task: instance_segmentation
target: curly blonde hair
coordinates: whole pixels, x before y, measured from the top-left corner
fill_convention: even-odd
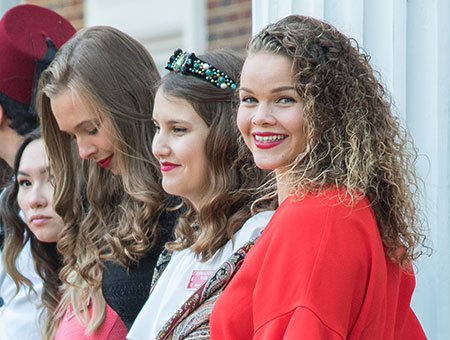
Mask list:
[[[319,193],[327,187],[340,186],[347,188],[343,202],[350,203],[367,195],[375,214],[381,238],[388,256],[394,261],[404,265],[418,258],[423,252],[426,238],[416,202],[419,194],[419,187],[414,165],[417,153],[406,130],[401,126],[398,119],[391,111],[391,100],[369,63],[369,56],[362,52],[356,42],[342,34],[330,24],[305,16],[291,15],[265,28],[251,40],[248,50],[250,54],[264,52],[286,56],[291,59],[296,90],[303,100],[304,108],[304,130],[307,141],[305,151],[298,155],[284,179],[301,193]]]
[[[159,165],[151,151],[153,132],[151,117],[155,96],[154,84],[159,81],[160,77],[153,59],[144,47],[134,39],[119,30],[104,25],[82,29],[60,49],[50,66],[41,75],[37,100],[38,111],[49,157],[50,168],[55,178],[55,209],[64,218],[66,229],[57,245],[64,258],[64,265],[59,276],[65,284],[70,285],[69,275],[76,270],[88,285],[100,289],[104,259],[111,259],[126,265],[148,253],[160,235],[159,217],[166,209],[169,203],[169,196],[161,189]],[[72,189],[77,183],[76,146],[70,135],[60,130],[52,112],[50,100],[67,90],[79,97],[96,115],[109,120],[113,127],[115,155],[121,171],[117,177],[91,160],[83,161],[83,173],[86,180],[86,194],[89,205],[80,223],[80,211],[73,211],[74,204],[77,200]],[[76,259],[80,257],[88,260],[80,262]]]

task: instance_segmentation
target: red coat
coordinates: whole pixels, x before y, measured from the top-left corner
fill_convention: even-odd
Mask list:
[[[277,210],[258,241],[250,251],[240,269],[218,299],[211,315],[210,324],[212,340],[256,339],[261,340],[291,339],[364,340],[406,340],[427,339],[410,305],[410,300],[415,284],[414,274],[401,269],[399,265],[386,258],[373,212],[366,198],[349,207],[338,202],[336,190],[330,190],[321,196],[307,196],[304,200],[286,199]]]

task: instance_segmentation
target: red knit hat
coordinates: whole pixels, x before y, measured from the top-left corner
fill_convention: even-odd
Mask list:
[[[68,21],[58,14],[46,8],[41,7],[34,5],[26,4],[16,6],[7,11],[0,21],[0,92],[13,99],[26,105],[29,105],[32,97],[33,81],[37,62],[45,56],[49,45],[53,45],[58,49],[75,33],[75,29]]]

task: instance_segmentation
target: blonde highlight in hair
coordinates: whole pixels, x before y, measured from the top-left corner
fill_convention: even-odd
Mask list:
[[[403,265],[416,259],[424,252],[419,246],[426,247],[424,229],[416,203],[420,191],[414,167],[417,153],[406,131],[391,111],[391,100],[369,63],[369,56],[361,52],[357,44],[330,25],[309,17],[291,15],[265,28],[251,40],[248,50],[250,55],[262,52],[285,56],[291,59],[296,89],[304,103],[304,131],[307,143],[306,148],[289,167],[282,179],[298,190],[298,194],[317,193],[328,187],[342,186],[348,189],[341,201],[349,203],[367,196],[375,213],[381,237],[388,256],[393,260]]]
[[[101,290],[89,286],[86,282],[75,270],[68,274],[67,280],[71,284],[61,287],[62,295],[57,308],[54,312],[52,317],[56,332],[59,325],[69,310],[73,310],[73,316],[76,317],[79,324],[85,327],[84,335],[88,335],[95,331],[104,321],[106,314],[106,303]],[[79,258],[78,261],[80,264],[88,258]],[[54,339],[55,333],[47,339]],[[92,306],[92,315],[89,310],[89,306]]]
[[[67,286],[72,285],[70,278],[76,271],[92,290],[92,294],[100,290],[104,259],[111,259],[126,265],[148,253],[149,249],[157,242],[160,230],[157,222],[169,203],[169,198],[161,188],[158,164],[151,152],[153,129],[151,118],[155,93],[154,84],[159,81],[160,77],[152,58],[142,45],[121,31],[108,26],[98,26],[82,29],[62,47],[49,67],[41,75],[37,100],[38,113],[41,119],[42,130],[49,156],[50,167],[55,179],[55,208],[63,217],[66,224],[66,230],[57,245],[64,258],[64,265],[59,276]],[[120,172],[117,176],[90,160],[83,161],[83,174],[86,181],[86,196],[90,206],[86,211],[73,208],[81,202],[73,193],[73,186],[78,186],[76,144],[67,133],[60,131],[51,107],[51,101],[64,91],[69,91],[98,116],[111,123],[115,139],[112,143]],[[78,258],[86,259],[80,262]]]
[[[167,244],[168,249],[181,250],[189,247],[203,261],[207,260],[229,240],[251,215],[251,203],[262,194],[255,189],[267,180],[268,173],[257,168],[237,129],[236,119],[237,99],[237,93],[230,88],[222,89],[207,81],[192,76],[174,72],[170,72],[161,81],[160,89],[168,98],[173,97],[184,100],[192,106],[199,116],[203,119],[210,130],[205,143],[205,150],[208,163],[208,190],[197,210],[186,199],[187,210],[179,218],[175,231],[176,241]],[[205,54],[199,58],[219,69],[236,82],[239,78],[243,62],[243,57],[235,52],[220,50]],[[259,206],[260,210],[271,209],[274,201],[265,201]],[[198,229],[192,227],[198,224]]]

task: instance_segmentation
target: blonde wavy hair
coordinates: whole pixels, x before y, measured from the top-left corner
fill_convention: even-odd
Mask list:
[[[152,57],[140,43],[119,30],[105,26],[96,26],[80,30],[60,49],[50,66],[41,75],[37,100],[37,107],[49,157],[50,168],[55,179],[55,209],[64,218],[66,229],[57,245],[64,258],[64,265],[60,274],[62,282],[69,286],[73,283],[69,278],[75,270],[89,286],[95,290],[101,288],[103,260],[110,259],[126,265],[146,254],[157,241],[160,231],[158,220],[169,204],[168,195],[161,189],[159,165],[150,151],[153,132],[151,117],[155,92],[154,88],[160,77]],[[77,97],[98,117],[109,120],[113,127],[115,155],[119,165],[120,175],[116,176],[93,161],[83,161],[83,173],[86,180],[86,195],[89,207],[85,209],[81,223],[79,211],[72,210],[78,198],[73,194],[73,188],[77,183],[77,172],[76,161],[78,157],[75,143],[67,133],[60,131],[51,109],[50,100],[67,90]],[[78,258],[87,259],[79,263]]]
[[[320,193],[324,188],[340,186],[347,189],[342,201],[349,203],[367,196],[375,213],[381,238],[387,254],[392,260],[404,265],[418,258],[426,247],[424,230],[417,205],[419,186],[414,167],[417,153],[408,134],[391,110],[391,100],[369,63],[369,56],[362,52],[356,42],[342,34],[330,24],[305,16],[291,15],[265,28],[251,40],[248,49],[249,54],[264,52],[291,58],[296,90],[304,103],[304,130],[307,141],[305,151],[297,157],[282,180],[286,181],[302,195],[309,193]]]
[[[70,306],[72,306],[73,314],[77,319],[79,323],[85,327],[84,335],[88,335],[95,331],[103,322],[106,315],[106,303],[101,290],[94,287],[90,287],[87,283],[75,270],[68,274],[67,280],[70,284],[66,284],[61,287],[61,297],[57,308],[53,311],[52,318],[53,324],[49,333],[47,339],[53,339],[62,320],[65,316]],[[79,265],[82,266],[84,262],[89,258],[78,258]],[[92,306],[91,313],[88,306]]]
[[[206,261],[227,242],[251,215],[251,205],[254,200],[264,194],[256,189],[265,182],[270,175],[265,171],[258,169],[254,164],[251,153],[246,147],[238,132],[236,123],[237,101],[237,92],[229,88],[223,89],[209,82],[190,75],[185,75],[180,72],[171,72],[161,79],[160,89],[166,96],[182,99],[188,102],[205,122],[210,130],[205,143],[206,158],[209,162],[208,178],[203,179],[208,183],[208,189],[197,211],[188,200],[183,200],[188,209],[179,218],[175,230],[176,241],[170,242],[165,247],[174,250],[180,250],[190,247],[192,251],[199,255],[202,261]],[[244,57],[236,52],[221,50],[207,53],[199,58],[219,69],[235,81],[239,79]],[[274,207],[274,200],[265,200],[258,208],[265,211]],[[192,227],[193,223],[198,223],[198,229]]]

